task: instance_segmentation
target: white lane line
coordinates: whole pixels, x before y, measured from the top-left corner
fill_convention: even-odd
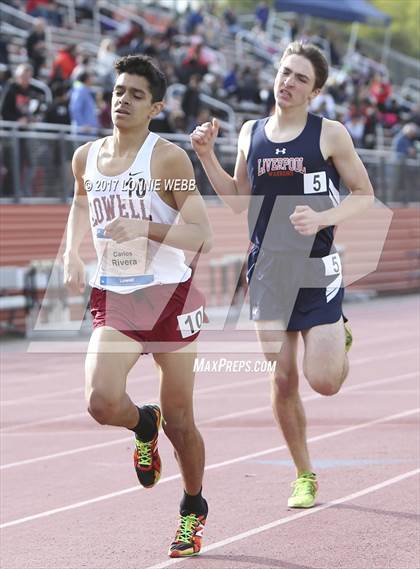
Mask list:
[[[0,525],[0,529],[11,527],[66,511],[76,509],[91,504],[100,502],[132,492],[143,489],[141,486],[137,485],[119,491],[107,494],[58,508],[42,512],[7,522]],[[420,408],[407,410],[396,414],[378,418],[374,420],[333,431],[309,438],[307,442],[314,442],[354,431],[381,423],[392,421],[410,416],[419,413]],[[213,470],[269,454],[275,452],[286,449],[287,445],[281,445],[260,451],[210,465],[205,467],[206,471]],[[180,474],[176,474],[159,480],[161,484],[182,478]]]
[[[102,443],[98,443],[60,452],[5,464],[0,466],[0,471],[3,470],[61,457],[67,456],[83,452],[106,447],[125,442],[132,441],[132,436],[109,441]],[[198,422],[196,426],[202,426],[225,420],[230,420],[238,417],[250,415],[269,410],[271,406],[262,406],[264,407],[253,408],[238,412],[215,417]],[[364,390],[368,387],[409,379],[418,375],[417,371],[379,380],[375,380],[362,384]],[[344,393],[362,390],[361,384],[355,385],[343,388],[340,393]],[[304,402],[325,398],[318,393],[302,398]],[[205,388],[202,390],[197,390],[195,394],[199,394],[207,390],[211,390],[214,388]],[[256,383],[262,381],[266,381],[266,377],[260,380],[250,380],[249,383]],[[240,382],[239,385],[243,386],[245,382]]]
[[[253,528],[249,530],[211,544],[202,548],[201,552],[205,553],[248,538],[304,517],[315,514],[340,504],[348,502],[385,488],[417,475],[420,473],[420,468],[417,468],[386,480],[380,483],[368,487],[343,497],[301,512],[300,513],[281,518],[269,523]],[[148,567],[145,569],[163,569],[186,560],[181,558],[169,560]]]
[[[420,376],[418,371],[404,374],[364,383],[342,388],[336,397],[339,397],[353,391],[362,391],[369,387],[380,385]],[[262,406],[260,407],[232,413],[207,419],[200,422],[199,425],[204,425],[214,423],[225,420],[229,420],[247,415],[256,414],[265,411],[270,410],[271,406]],[[321,399],[325,399],[325,396],[316,393],[302,398],[302,402],[306,402]]]
[[[419,338],[416,335],[411,333],[412,334],[400,334],[393,336],[376,336],[373,338],[370,336],[366,338],[359,333],[356,337],[357,342],[352,349],[356,350],[371,346],[378,344],[382,345],[388,342],[394,342],[398,341],[400,344],[402,340],[408,339],[415,340]],[[29,371],[26,369],[17,370],[5,363],[4,362],[3,385],[7,387],[11,384],[16,384],[15,374],[25,374]],[[41,381],[51,380],[51,374],[43,373],[37,373],[36,375],[29,378],[19,378],[19,383],[34,383],[36,380]],[[67,371],[60,370],[54,372],[54,377],[60,376],[64,377],[68,375]],[[255,338],[255,344],[257,344],[257,340]],[[258,353],[253,355],[258,357]],[[84,364],[82,360],[80,364]]]
[[[81,413],[65,415],[57,417],[54,417],[40,421],[36,421],[28,423],[23,423],[0,429],[0,434],[12,432],[18,429],[64,421],[79,417],[87,417],[87,412],[85,411]],[[246,381],[232,382],[228,384],[224,384],[219,386],[215,386],[199,389],[194,390],[195,395],[209,393],[220,390],[220,391],[242,386],[249,385],[265,381],[266,382],[268,381],[267,376]],[[84,387],[79,389],[83,391]]]
[[[73,414],[50,418],[48,419],[26,423],[22,423],[6,427],[0,429],[0,434],[35,426],[48,424],[65,420],[69,420],[78,417],[86,417],[86,412],[83,413]],[[365,358],[358,359],[351,362],[351,366],[360,365],[372,361],[388,359],[393,359],[396,357],[419,352],[417,348],[413,348],[413,349],[396,352],[392,352],[385,354],[375,355]],[[206,389],[212,390],[214,387]]]
[[[50,398],[56,396],[60,396],[79,392],[84,393],[84,387],[78,387],[63,391],[59,391],[43,393],[33,395],[21,398],[6,400],[2,400],[0,403],[1,406],[6,406],[19,404],[27,402],[31,403],[35,400],[44,399]],[[146,382],[159,379],[154,372],[153,374],[145,374],[140,377],[136,377],[130,378],[130,386],[144,382]]]

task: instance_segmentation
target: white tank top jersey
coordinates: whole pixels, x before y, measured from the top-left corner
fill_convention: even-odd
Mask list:
[[[159,284],[179,283],[188,280],[191,275],[191,270],[185,263],[185,256],[182,250],[144,238],[139,238],[119,244],[103,235],[105,226],[114,219],[120,217],[135,219],[146,219],[159,223],[173,225],[179,222],[179,212],[168,205],[160,198],[156,183],[151,176],[151,161],[152,153],[159,136],[154,133],[149,133],[131,166],[122,174],[115,176],[106,176],[100,173],[97,166],[99,152],[106,139],[102,138],[93,142],[88,153],[84,178],[84,185],[88,198],[90,219],[93,239],[98,259],[98,265],[94,276],[90,282],[91,286],[122,294],[127,294],[143,288]]]

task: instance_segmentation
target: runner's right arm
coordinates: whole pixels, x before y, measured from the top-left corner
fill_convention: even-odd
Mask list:
[[[82,293],[85,287],[85,267],[79,255],[80,246],[86,234],[90,228],[89,209],[87,196],[84,187],[83,175],[85,170],[88,151],[91,143],[87,143],[76,150],[73,157],[72,164],[72,168],[75,180],[75,188],[73,202],[70,211],[67,225],[66,246],[63,256],[64,268],[64,283],[72,293]]]
[[[222,167],[219,162],[214,151],[214,145],[219,129],[219,124],[216,118],[211,121],[198,126],[191,135],[191,142],[193,148],[201,162],[209,180],[214,190],[232,210],[238,213],[247,209],[251,192],[247,169],[246,160],[249,148],[250,138],[253,121],[246,122],[242,127],[239,135],[238,144],[238,151],[236,160],[235,169],[233,177],[228,174]]]

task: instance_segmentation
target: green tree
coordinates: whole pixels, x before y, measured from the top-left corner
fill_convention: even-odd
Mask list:
[[[372,4],[379,9],[388,14],[392,17],[391,32],[391,48],[404,53],[413,57],[419,57],[420,53],[420,0],[371,0]],[[382,42],[384,33],[383,30],[366,26],[361,26],[360,32],[360,36],[377,41]]]

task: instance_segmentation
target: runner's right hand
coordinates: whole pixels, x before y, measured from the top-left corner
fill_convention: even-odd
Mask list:
[[[196,127],[190,136],[192,146],[199,158],[203,158],[213,150],[215,140],[218,134],[219,128],[219,123],[217,119],[213,118],[211,124],[210,121]]]
[[[84,264],[78,255],[64,255],[63,259],[64,263],[64,283],[67,288],[71,292],[75,294],[79,294],[83,293],[86,285],[85,278],[85,268]]]

